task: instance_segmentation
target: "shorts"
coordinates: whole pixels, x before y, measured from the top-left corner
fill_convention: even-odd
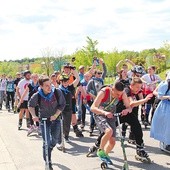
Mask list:
[[[23,101],[23,103],[21,103],[20,108],[21,109],[28,109],[28,101]]]
[[[94,118],[96,123],[98,127],[101,132],[101,133],[105,132],[106,129],[109,128],[113,130],[113,132],[112,137],[116,137],[116,122],[115,124],[116,120],[115,117],[111,119],[108,118],[102,115],[94,115]]]

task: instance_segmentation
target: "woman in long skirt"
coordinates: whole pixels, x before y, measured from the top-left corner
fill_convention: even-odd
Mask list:
[[[155,111],[153,118],[151,127],[150,136],[155,139],[160,141],[161,143],[161,149],[165,150],[169,152],[170,152],[170,71],[167,76],[166,81],[163,82],[159,85],[158,90],[158,97],[161,101],[158,105]]]

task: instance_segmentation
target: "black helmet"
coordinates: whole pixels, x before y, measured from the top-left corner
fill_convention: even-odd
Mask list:
[[[134,73],[141,74],[141,75],[145,74],[145,71],[143,67],[138,65],[136,65],[130,70]]]
[[[31,74],[32,73],[28,70],[25,70],[23,74],[24,76],[24,78],[27,74]]]

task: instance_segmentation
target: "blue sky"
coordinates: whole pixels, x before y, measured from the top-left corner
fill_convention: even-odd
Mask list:
[[[0,8],[0,60],[9,59],[15,59],[27,57],[34,57],[41,56],[41,49],[50,48],[57,52],[61,51],[65,54],[70,54],[72,53],[86,44],[86,35],[99,42],[98,50],[111,51],[116,47],[119,51],[124,50],[130,50],[139,51],[148,48],[158,48],[163,45],[163,41],[170,41],[170,5],[169,0],[91,0],[6,0],[1,3]]]

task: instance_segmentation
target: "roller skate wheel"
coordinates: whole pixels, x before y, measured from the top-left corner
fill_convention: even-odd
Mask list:
[[[101,169],[104,170],[107,168],[107,163],[103,162],[101,164]]]

